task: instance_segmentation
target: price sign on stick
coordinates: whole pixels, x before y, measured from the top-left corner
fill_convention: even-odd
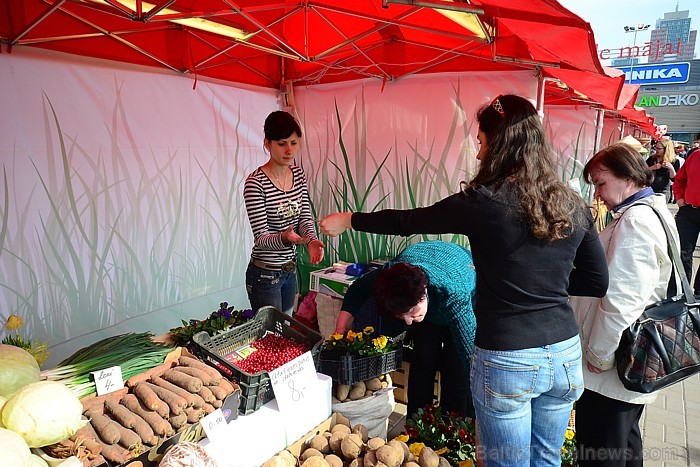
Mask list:
[[[96,387],[96,391],[98,396],[116,391],[124,387],[121,368],[120,366],[116,366],[97,371],[91,372],[93,376]]]
[[[278,406],[281,412],[294,412],[303,411],[306,407],[311,407],[319,401],[314,401],[314,395],[318,381],[313,360],[310,352],[307,352],[302,355],[270,372],[269,373],[273,389]]]
[[[226,437],[226,430],[227,422],[223,414],[222,410],[219,408],[202,418],[200,422],[207,436],[212,443],[216,443],[220,441],[225,441]]]

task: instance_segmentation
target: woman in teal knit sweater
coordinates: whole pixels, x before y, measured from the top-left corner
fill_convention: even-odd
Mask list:
[[[439,369],[441,376],[441,405],[445,411],[454,411],[474,417],[469,384],[469,371],[476,327],[472,304],[475,289],[476,277],[470,252],[459,245],[440,241],[432,241],[410,245],[381,269],[369,272],[355,281],[347,291],[336,327],[336,333],[343,333],[350,328],[355,318],[367,309],[376,310],[377,316],[373,323],[379,332],[386,335],[395,335],[405,329],[404,325],[414,325],[413,336],[414,347],[411,359],[408,387],[408,414],[432,403],[435,374]]]

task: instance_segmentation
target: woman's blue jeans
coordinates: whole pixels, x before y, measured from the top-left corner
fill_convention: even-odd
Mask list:
[[[561,466],[560,453],[573,404],[582,394],[584,387],[582,369],[582,357],[579,336],[558,343],[536,348],[508,351],[494,351],[474,347],[471,371],[471,386],[478,430],[479,454],[487,467],[498,466]]]
[[[295,269],[289,272],[279,271],[273,271],[261,268],[249,263],[246,273],[246,288],[251,307],[255,311],[264,306],[272,306],[281,311],[291,316],[293,311],[294,303],[297,288],[296,273]]]

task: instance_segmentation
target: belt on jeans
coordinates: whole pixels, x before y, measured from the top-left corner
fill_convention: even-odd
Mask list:
[[[274,265],[263,262],[255,259],[251,259],[251,263],[255,266],[262,269],[274,271],[290,272],[294,270],[296,266],[296,260],[291,260],[287,262],[282,265]]]

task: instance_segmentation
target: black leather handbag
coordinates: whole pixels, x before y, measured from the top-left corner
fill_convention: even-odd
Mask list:
[[[683,290],[682,294],[659,302],[647,307],[640,317],[623,332],[616,354],[616,361],[619,378],[628,390],[643,393],[653,392],[678,382],[700,371],[700,303],[694,295],[686,277],[678,252],[669,228],[659,212],[651,206],[647,205],[653,210],[663,225],[667,238],[669,255],[672,259],[674,274],[680,277]]]

